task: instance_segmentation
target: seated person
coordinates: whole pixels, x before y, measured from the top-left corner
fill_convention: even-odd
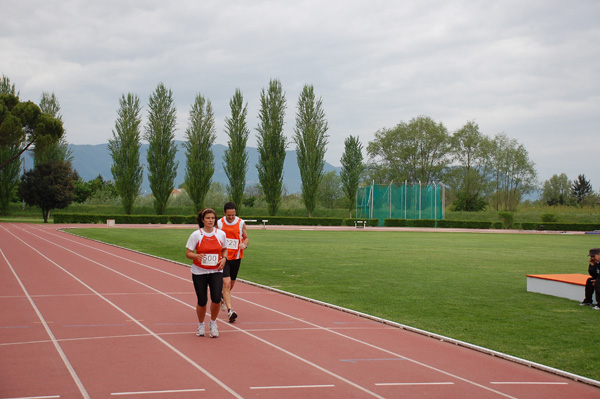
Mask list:
[[[589,250],[588,256],[590,257],[588,269],[588,272],[591,277],[586,280],[585,293],[585,298],[580,305],[585,306],[585,305],[592,306],[592,297],[595,291],[596,293],[596,302],[598,303],[600,292],[600,248],[594,248]],[[597,304],[593,309],[600,310],[600,308]]]

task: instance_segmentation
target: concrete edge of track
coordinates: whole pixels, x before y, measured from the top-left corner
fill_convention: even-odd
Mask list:
[[[336,305],[306,297],[268,286],[242,279],[238,279],[238,281],[267,290],[309,302],[341,311],[408,331],[463,347],[496,357],[554,374],[568,379],[580,382],[600,388],[600,381],[592,379],[562,370],[500,352],[452,338],[385,319]],[[127,248],[115,244],[107,243],[102,241],[76,235],[68,231],[71,228],[77,228],[69,226],[64,228],[58,228],[59,231],[81,238],[141,254],[189,268],[191,267],[184,263]]]

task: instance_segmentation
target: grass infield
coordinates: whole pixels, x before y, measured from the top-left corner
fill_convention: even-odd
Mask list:
[[[249,230],[250,246],[244,255],[240,278],[380,317],[526,359],[600,381],[600,361],[595,348],[600,312],[579,305],[576,301],[526,292],[526,274],[565,273],[587,273],[587,251],[593,247],[600,247],[600,237],[591,235],[458,233],[348,231],[276,231],[268,230]],[[69,230],[77,234],[185,263],[185,244],[192,229],[79,229]]]

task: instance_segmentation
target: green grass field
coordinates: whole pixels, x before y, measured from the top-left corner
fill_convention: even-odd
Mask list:
[[[600,247],[600,237],[591,235],[456,233],[345,231],[278,231],[268,230],[249,230],[250,246],[244,257],[240,278],[277,288],[454,338],[594,379],[600,381],[600,359],[596,354],[595,339],[600,321],[600,313],[570,300],[526,292],[526,274],[557,273],[587,273],[588,248]],[[185,244],[192,230],[162,229],[77,229],[72,231],[77,234],[186,263]]]

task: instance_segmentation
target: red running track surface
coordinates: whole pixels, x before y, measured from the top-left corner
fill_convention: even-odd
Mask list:
[[[597,387],[383,323],[241,282],[234,288],[234,303],[240,319],[229,324],[224,313],[219,316],[220,338],[196,337],[195,299],[189,267],[59,232],[56,226],[0,223],[0,398],[314,398],[600,398],[600,391]]]

